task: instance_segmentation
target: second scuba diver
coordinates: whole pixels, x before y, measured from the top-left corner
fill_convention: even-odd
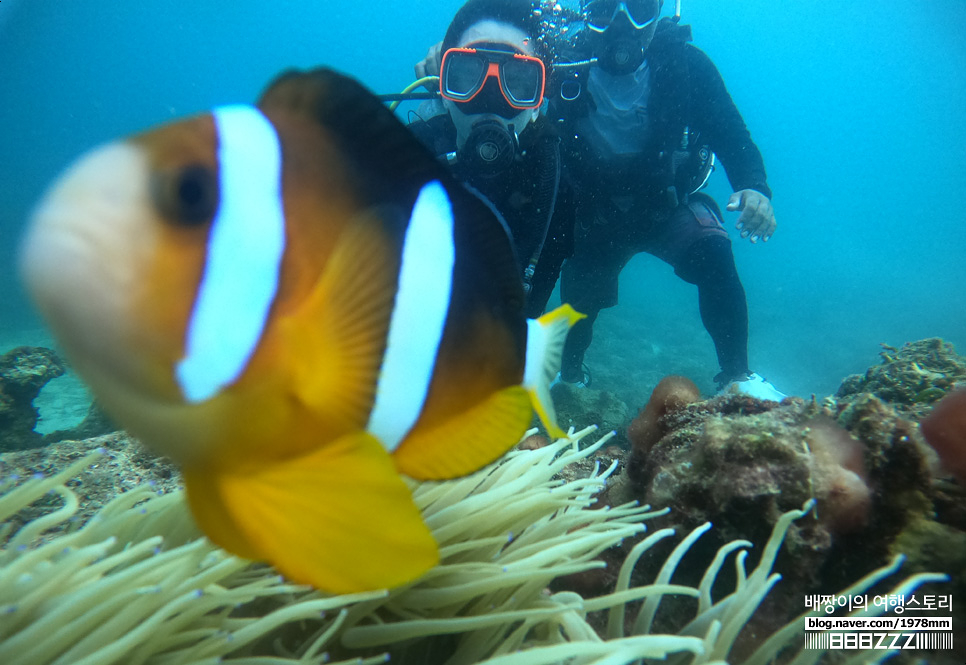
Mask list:
[[[711,59],[690,43],[690,27],[660,16],[660,0],[583,0],[582,28],[571,41],[572,53],[564,53],[564,44],[558,45],[557,82],[548,112],[560,128],[564,161],[575,199],[575,251],[562,270],[561,297],[586,316],[569,335],[561,373],[563,380],[582,385],[590,380],[583,367],[584,353],[591,343],[592,325],[601,309],[617,305],[618,276],[625,265],[636,253],[647,252],[670,264],[680,278],[697,286],[702,322],[713,340],[721,370],[715,379],[720,389],[747,393],[760,398],[778,400],[785,396],[748,368],[748,308],[720,211],[713,199],[698,191],[708,179],[715,154],[724,166],[734,191],[727,208],[742,213],[738,221],[741,238],[769,240],[776,226],[762,157]]]

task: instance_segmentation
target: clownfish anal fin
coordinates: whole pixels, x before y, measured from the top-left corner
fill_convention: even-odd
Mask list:
[[[494,392],[490,397],[464,412],[438,425],[429,427],[417,425],[392,455],[400,472],[420,480],[439,480],[467,475],[496,460],[519,442],[531,421],[533,413],[527,391],[518,385]]]
[[[236,521],[219,494],[217,483],[212,482],[213,474],[207,469],[203,470],[184,468],[183,475],[187,497],[192,516],[208,538],[224,549],[238,556],[258,561],[263,558],[263,554],[253,547],[243,534],[240,526]]]
[[[195,477],[187,473],[189,500],[201,527],[216,544],[247,558],[271,561],[281,573],[295,582],[309,584],[328,593],[349,593],[397,586],[411,581],[438,563],[438,548],[411,497],[410,491],[379,442],[363,430],[342,437],[308,454],[242,472],[217,472]]]
[[[284,322],[284,343],[287,350],[295,395],[325,424],[334,426],[341,430],[363,428],[372,406],[395,294],[399,258],[381,217],[373,210],[351,221],[343,231],[313,291],[295,314]]]

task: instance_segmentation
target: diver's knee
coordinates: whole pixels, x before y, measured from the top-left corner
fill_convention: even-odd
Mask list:
[[[675,272],[680,278],[689,283],[696,284],[708,280],[721,280],[737,275],[730,239],[726,236],[717,234],[704,237],[694,242],[685,252],[681,260],[675,268]]]

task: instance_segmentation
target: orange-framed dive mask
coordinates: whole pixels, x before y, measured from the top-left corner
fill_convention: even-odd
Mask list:
[[[480,92],[491,77],[496,77],[503,96],[511,107],[519,110],[538,108],[543,102],[546,75],[544,62],[539,58],[509,51],[477,47],[449,48],[443,55],[440,71],[440,93],[443,98],[456,102],[469,102]]]

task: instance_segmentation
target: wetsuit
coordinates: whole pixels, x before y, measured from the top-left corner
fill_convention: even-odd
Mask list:
[[[582,379],[582,358],[591,341],[593,323],[602,308],[617,305],[619,272],[634,254],[645,251],[669,263],[679,277],[698,287],[701,318],[715,345],[722,371],[716,378],[720,383],[747,374],[747,305],[719,208],[711,198],[699,193],[691,194],[709,149],[724,166],[733,190],[754,189],[771,198],[762,158],[712,61],[690,42],[690,28],[664,19],[659,25],[642,67],[632,74],[614,77],[597,67],[574,68],[566,101],[560,94],[553,96],[549,115],[560,125],[567,186],[574,192],[575,251],[562,270],[562,299],[588,316],[570,332],[564,358],[562,377],[573,382]]]
[[[510,233],[527,290],[526,315],[535,318],[542,313],[555,285],[564,259],[571,255],[573,247],[572,227],[565,226],[573,221],[553,214],[557,201],[561,172],[559,141],[542,116],[529,125],[519,136],[519,146],[515,159],[505,171],[497,174],[484,174],[467,167],[456,159],[456,128],[447,113],[413,121],[408,126],[422,143],[441,159],[449,161],[456,177],[485,197],[502,217]]]

